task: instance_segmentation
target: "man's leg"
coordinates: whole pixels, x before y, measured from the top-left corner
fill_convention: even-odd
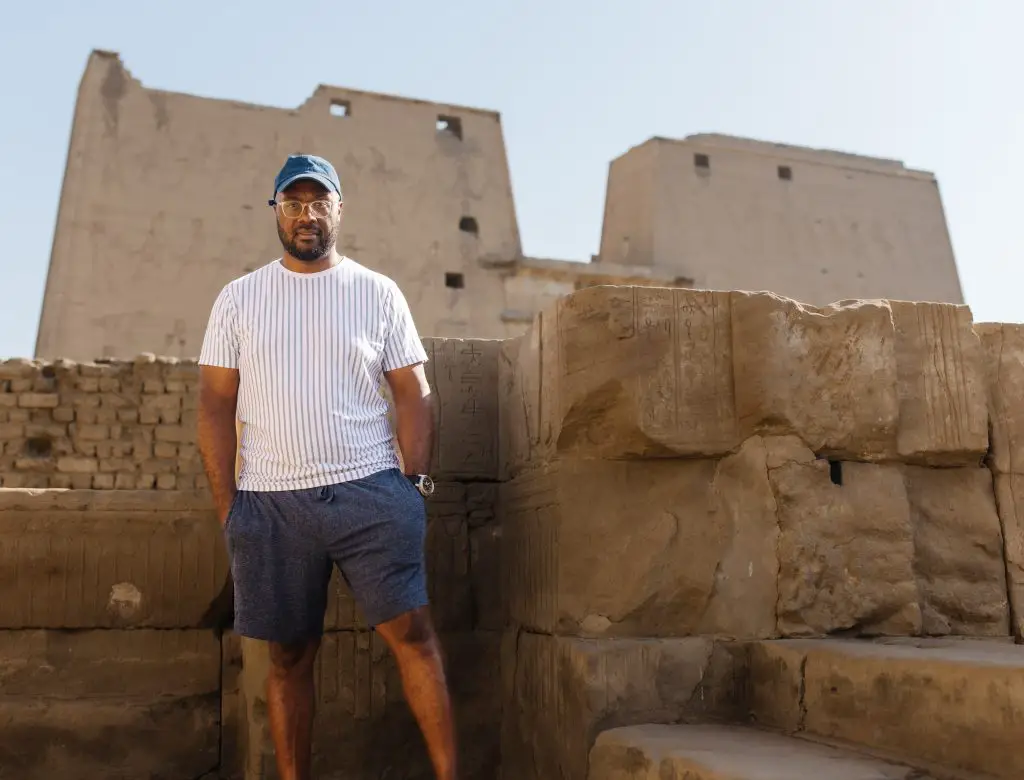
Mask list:
[[[438,780],[456,779],[456,752],[453,721],[440,645],[430,618],[424,551],[426,528],[426,510],[423,498],[396,468],[337,486],[339,516],[329,553],[341,569],[366,619],[387,642],[397,661],[407,701],[423,733]]]
[[[446,681],[441,647],[430,618],[428,607],[421,607],[375,627],[378,633],[383,637],[394,654],[398,665],[406,699],[421,729],[438,780],[456,780],[456,749],[452,711]]]
[[[315,696],[313,668],[320,642],[317,638],[306,642],[289,644],[269,643],[271,665],[267,681],[267,703],[269,720],[280,780],[309,780],[311,776],[312,727],[315,708]]]
[[[320,644],[331,564],[319,538],[319,500],[315,491],[239,492],[225,525],[225,537],[230,558],[235,598],[235,631],[242,636],[269,642],[270,666],[266,687],[268,714],[280,780],[310,780],[312,720],[315,708],[313,665]]]

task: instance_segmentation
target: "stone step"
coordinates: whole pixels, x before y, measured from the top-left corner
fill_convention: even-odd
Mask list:
[[[808,639],[753,642],[749,656],[749,709],[755,723],[789,732],[860,745],[910,763],[937,766],[1009,780],[1024,777],[1024,753],[1018,749],[1024,729],[1024,646],[996,640],[930,639],[893,639],[881,641]]]
[[[666,778],[685,778],[689,780],[868,780],[930,780],[931,776],[912,768],[801,739],[739,726],[685,725],[659,725],[650,724],[611,729],[600,733],[590,753],[588,780],[662,780]]]

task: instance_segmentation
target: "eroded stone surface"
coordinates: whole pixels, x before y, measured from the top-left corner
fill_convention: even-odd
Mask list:
[[[1008,474],[995,474],[996,498],[1002,529],[1009,596],[1011,607],[1011,617],[1013,634],[1019,639],[1024,639],[1024,475]]]
[[[736,662],[733,656],[706,638],[663,640],[593,640],[545,636],[522,633],[508,642],[502,665],[506,680],[502,735],[503,776],[523,780],[573,780],[586,777],[587,755],[599,729],[643,723],[668,723],[693,718],[732,715]]]
[[[733,349],[737,415],[744,434],[798,435],[813,452],[851,459],[886,459],[895,453],[899,417],[895,338],[890,308],[882,301],[862,301],[819,309],[766,293],[732,293]]]
[[[909,505],[900,470],[897,466],[804,459],[789,461],[770,471],[770,481],[777,500],[780,534],[778,553],[780,563],[778,617],[780,634],[788,636],[846,631],[886,634],[914,634],[920,630],[921,618],[913,566],[914,544]]]
[[[793,778],[826,778],[830,780],[931,780],[929,776],[914,769],[828,746],[738,726],[648,724],[608,730],[600,734],[591,753],[587,780],[664,780],[668,778],[684,778],[688,780],[779,780]]]
[[[215,627],[225,618],[222,601],[228,578],[228,563],[221,530],[208,499],[192,493],[148,491],[42,491],[0,490],[0,588],[6,595],[0,602],[0,628],[111,628],[126,627],[181,628]]]
[[[503,430],[511,437],[504,448],[504,474],[516,474],[526,463],[549,457],[556,451],[586,457],[652,457],[726,453],[738,444],[733,397],[730,301],[728,293],[675,289],[627,287],[596,287],[575,292],[538,316],[530,332],[504,349],[501,383]]]
[[[1009,634],[1009,610],[1002,533],[995,503],[992,474],[985,468],[937,469],[908,466],[904,470],[914,532],[915,562],[914,567],[921,596],[923,631],[927,635],[1005,636]]]
[[[68,632],[42,631],[0,631],[0,775],[37,780],[58,777],[197,777],[216,768],[219,761],[220,725],[220,646],[216,638],[208,631],[128,630]]]
[[[607,636],[683,636],[698,633],[740,637],[773,636],[777,578],[775,503],[768,485],[763,441],[754,438],[736,454],[720,461],[560,461],[522,476],[501,488],[503,560],[512,620],[539,631]]]
[[[1024,473],[1024,404],[1020,403],[1024,395],[1024,325],[985,323],[974,326],[983,347],[988,385],[989,406],[991,419],[991,450],[989,465],[997,474],[1013,474]]]
[[[775,688],[775,696],[761,696],[755,713],[760,722],[787,722],[795,706],[791,696],[794,690],[803,692],[796,705],[801,707],[803,728],[812,735],[864,745],[906,758],[966,772],[988,773],[989,777],[1014,780],[1024,775],[1024,756],[1019,752],[1020,722],[1024,722],[1024,648],[1009,642],[970,639],[891,640],[887,642],[841,641],[840,640],[785,640],[760,644],[770,649],[762,656],[752,655],[751,677],[761,677],[765,667],[756,663],[756,658],[766,659],[774,664],[771,648],[781,644],[800,657],[800,664],[788,663],[788,669],[802,669],[799,686],[787,685]]]
[[[890,305],[896,334],[896,355],[898,370],[899,421],[898,454],[902,461],[931,465],[978,465],[988,449],[988,416],[984,362],[980,340],[972,327],[972,316],[969,307],[962,305],[892,301]]]

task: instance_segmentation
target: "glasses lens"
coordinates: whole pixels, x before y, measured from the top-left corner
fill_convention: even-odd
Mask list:
[[[280,202],[279,206],[283,215],[288,218],[297,218],[302,212],[302,203],[297,201],[290,200]]]
[[[324,218],[328,216],[330,208],[330,205],[329,201],[316,201],[311,203],[309,207],[311,215],[317,218]]]

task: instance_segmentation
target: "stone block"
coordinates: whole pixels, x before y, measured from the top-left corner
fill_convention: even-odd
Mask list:
[[[56,408],[59,404],[60,396],[55,393],[24,392],[19,395],[18,404],[21,408],[28,409],[49,409]]]
[[[986,395],[985,364],[980,339],[973,329],[971,310],[965,305],[890,301],[896,336],[896,356],[898,375],[899,416],[898,451],[901,461],[929,465],[978,465],[988,450],[988,415]]]
[[[984,468],[936,469],[909,466],[904,468],[915,543],[915,570],[921,598],[924,635],[1007,636],[1010,632],[1006,566],[1003,549],[1003,537],[995,500],[992,473]]]
[[[1024,721],[1024,648],[1006,641],[932,638],[878,642],[855,640],[788,640],[781,642],[801,659],[789,667],[799,669],[799,684],[778,688],[776,697],[761,697],[753,714],[757,722],[772,723],[786,720],[771,710],[801,711],[800,731],[813,738],[857,744],[917,764],[942,766],[949,776],[971,773],[1001,780],[1016,780],[1024,775],[1024,756],[1019,749],[1020,723]],[[771,652],[759,656],[751,655],[750,678],[774,674],[756,659],[773,663],[775,655]]]
[[[9,358],[4,360],[0,361],[0,380],[6,380],[32,378],[37,374],[41,366],[41,363],[25,358]]]
[[[983,348],[988,388],[988,400],[991,423],[991,451],[988,464],[996,474],[1024,474],[1024,404],[1020,403],[1024,395],[1024,325],[987,323],[975,325],[974,329],[978,334]]]
[[[386,777],[398,780],[428,780],[434,777],[420,733],[404,698],[397,667],[383,640],[377,634],[359,630],[325,633],[314,671],[317,701],[314,728],[314,774],[318,777]],[[500,760],[501,699],[498,670],[500,636],[493,633],[451,633],[440,636],[458,732],[460,775],[468,780],[495,780]],[[252,780],[271,780],[277,777],[266,714],[265,681],[270,664],[267,643],[243,638],[240,652],[226,654],[224,701],[226,743],[232,765],[222,768],[224,775]]]
[[[735,454],[717,462],[710,460],[606,461],[565,459],[521,475],[500,488],[503,579],[513,621],[537,631],[592,636],[685,636],[696,633],[735,637],[774,636],[777,577],[775,503],[767,478],[764,442],[754,437]]]
[[[496,479],[498,474],[498,356],[502,341],[497,340],[428,338],[422,340],[430,358],[425,370],[435,396],[434,403],[437,425],[432,467],[435,478],[447,480],[478,479]]]
[[[207,494],[180,491],[48,490],[0,490],[0,588],[7,596],[0,600],[0,628],[189,628],[210,625],[210,610],[226,583],[228,566],[222,535]],[[93,475],[82,475],[91,486]]]
[[[814,744],[808,741],[737,726],[709,725],[665,725],[647,724],[608,730],[600,734],[591,753],[587,780],[665,780],[669,778],[685,780],[800,780],[922,780],[923,776],[919,770],[831,746]]]
[[[828,461],[814,458],[810,450],[791,443],[787,459],[775,453],[772,460],[779,465],[768,472],[777,503],[780,533],[778,546],[779,570],[778,631],[784,637],[840,631],[903,635],[919,633],[922,622],[914,573],[914,536],[902,473],[896,465]]]
[[[1018,641],[1024,640],[1024,475],[1010,474],[996,474],[994,478],[997,504],[1004,542],[1004,550],[1011,614],[1011,629]]]
[[[582,457],[637,458],[724,454],[739,445],[733,396],[732,339],[729,293],[641,287],[592,287],[569,295],[538,315],[528,334],[503,348],[500,385],[502,398],[503,474],[516,474],[527,462],[548,459],[555,451]]]
[[[0,763],[0,775],[35,780],[54,778],[144,778],[198,777],[217,768],[220,749],[220,643],[209,631],[104,630],[77,632],[39,631],[0,631]]]
[[[802,708],[804,653],[787,641],[766,641],[750,643],[745,656],[745,681],[743,696],[747,716],[753,724],[789,733],[795,733],[802,729],[805,712]]]
[[[472,581],[474,628],[484,630],[502,630],[506,624],[506,612],[502,598],[501,577],[501,551],[502,529],[497,525],[489,525],[472,529],[470,533],[470,569]]]
[[[807,306],[769,293],[732,293],[732,335],[737,417],[744,434],[798,435],[814,453],[850,460],[880,460],[892,458],[896,453],[899,411],[895,336],[890,308],[881,301],[864,301],[821,308]]]
[[[675,723],[692,719],[733,717],[740,666],[734,655],[707,638],[665,639],[586,639],[546,636],[522,632],[506,641],[501,667],[505,682],[502,733],[502,776],[522,780],[573,780],[586,777],[588,754],[599,730],[645,723]]]
[[[98,471],[98,463],[94,457],[85,457],[63,457],[58,459],[56,463],[57,471],[70,474],[90,474]],[[88,446],[86,446],[81,454],[85,456],[88,452]],[[84,448],[76,447],[80,451]],[[92,445],[94,451],[95,445]]]

